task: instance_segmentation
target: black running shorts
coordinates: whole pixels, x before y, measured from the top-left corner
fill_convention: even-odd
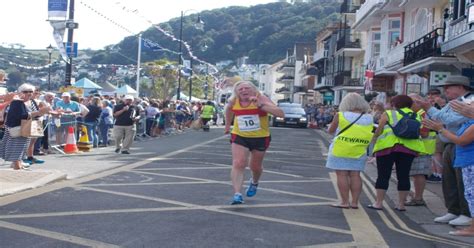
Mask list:
[[[240,136],[235,134],[231,134],[231,138],[230,142],[233,143],[241,145],[249,149],[249,151],[255,150],[260,151],[266,151],[268,148],[270,144],[271,138],[271,136],[258,138],[249,138]]]

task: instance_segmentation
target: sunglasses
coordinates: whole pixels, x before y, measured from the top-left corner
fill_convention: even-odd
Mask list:
[[[22,93],[33,93],[33,91],[22,91]]]

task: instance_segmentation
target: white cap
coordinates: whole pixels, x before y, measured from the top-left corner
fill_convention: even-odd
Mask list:
[[[124,100],[134,100],[134,97],[130,95],[126,95],[123,99]]]
[[[71,94],[68,92],[64,92],[63,94],[62,92],[62,97],[71,97]]]

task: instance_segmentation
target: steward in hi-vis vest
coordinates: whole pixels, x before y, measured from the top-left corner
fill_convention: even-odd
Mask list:
[[[336,136],[333,141],[333,148],[332,155],[337,157],[354,158],[359,158],[367,153],[367,149],[373,136],[372,129],[373,131],[373,124],[362,125],[355,123],[347,129],[342,133],[337,135]],[[351,124],[344,116],[345,115],[341,112],[338,113],[339,121],[338,126],[338,130],[342,130]]]
[[[421,138],[425,148],[424,152],[421,152],[421,155],[432,155],[435,153],[436,147],[436,140],[437,134],[435,131],[431,130],[430,130],[427,137],[423,138],[424,137]],[[425,113],[426,112],[422,109],[417,112],[417,114],[421,117],[423,117]]]
[[[423,142],[420,137],[419,139],[408,139],[397,137],[393,132],[392,128],[388,124],[394,127],[396,123],[404,117],[395,110],[387,110],[386,113],[388,117],[387,125],[385,125],[382,134],[378,137],[374,147],[374,153],[388,148],[394,147],[396,144],[400,144],[409,149],[415,152],[421,153],[425,153],[425,148]],[[407,114],[414,113],[410,108],[402,108],[401,111]],[[417,114],[417,120],[421,122],[421,118],[419,114]],[[395,115],[395,120],[393,119]]]

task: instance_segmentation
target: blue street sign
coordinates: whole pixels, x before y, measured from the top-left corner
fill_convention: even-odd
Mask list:
[[[48,3],[48,11],[67,11],[67,0],[49,0]]]
[[[78,43],[74,42],[73,50],[71,52],[71,47],[70,43],[64,43],[64,47],[65,45],[67,55],[70,56],[77,57],[78,55]]]

